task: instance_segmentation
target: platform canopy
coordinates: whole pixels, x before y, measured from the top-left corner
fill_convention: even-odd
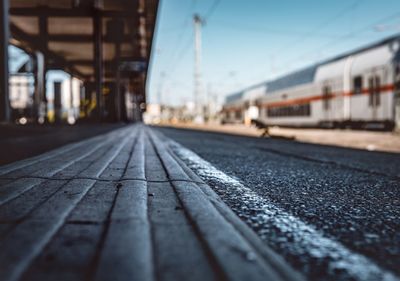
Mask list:
[[[127,74],[141,72],[146,74],[154,31],[158,4],[158,0],[9,0],[11,43],[29,52],[40,52],[44,54],[47,69],[62,69],[85,81],[96,81],[96,72],[101,71],[100,75],[104,81],[114,81],[116,66]]]

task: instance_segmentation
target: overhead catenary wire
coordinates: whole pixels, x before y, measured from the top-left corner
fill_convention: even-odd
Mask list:
[[[305,41],[309,38],[311,37],[317,32],[325,28],[325,27],[330,25],[348,13],[354,10],[361,2],[366,1],[364,0],[357,0],[352,3],[352,4],[347,6],[344,8],[334,16],[321,24],[320,24],[310,31],[296,40],[291,43],[289,43],[287,48],[283,49],[283,51],[290,49],[299,44]],[[280,49],[280,52],[282,52],[282,49]]]
[[[178,52],[174,52],[174,55],[170,58],[172,58],[172,63],[168,65],[170,70],[166,73],[169,73],[169,77],[170,76],[177,70],[181,63],[183,59],[186,55],[192,42],[192,38],[191,37],[185,42],[187,44],[183,45],[183,48],[177,48],[175,49],[179,51]],[[203,17],[203,21],[205,21],[209,20],[216,10],[220,4],[221,4],[222,0],[215,0],[208,10],[205,14],[205,17]],[[191,23],[192,15],[190,15],[190,18],[186,21],[187,23],[187,27],[190,27]],[[196,1],[192,1],[192,9],[195,7]],[[181,34],[182,39],[184,34]],[[184,29],[187,30],[189,29]]]
[[[309,33],[304,31],[298,30],[289,30],[277,29],[273,29],[266,27],[255,26],[239,24],[234,22],[231,23],[218,21],[214,23],[214,27],[218,27],[230,29],[237,31],[242,30],[247,32],[251,32],[263,34],[272,34],[276,35],[293,37],[294,35],[303,36]],[[317,33],[319,34],[311,34],[310,37],[321,38],[331,38],[335,37],[338,38],[343,36],[343,34]],[[364,37],[362,36],[356,36],[359,37]]]
[[[221,0],[215,0],[214,2],[208,11],[203,18],[204,21],[206,21],[210,19],[210,18],[216,10],[221,2],[223,1]]]
[[[355,31],[350,32],[340,37],[330,41],[311,51],[309,51],[301,55],[296,58],[291,60],[291,62],[296,61],[298,61],[310,54],[313,54],[322,50],[325,50],[342,43],[346,40],[352,38],[354,34],[358,34],[362,32],[368,31],[372,27],[380,24],[397,17],[400,16],[400,11],[397,11],[397,12],[381,19],[377,21],[372,24],[369,24]]]
[[[288,47],[279,48],[279,49],[275,51],[275,53],[280,52],[278,53],[282,53],[289,50],[310,38],[315,37],[316,37],[315,34],[330,25],[350,12],[354,11],[361,3],[365,1],[366,0],[355,0],[355,1],[351,3],[352,4],[346,6],[337,13],[335,15],[324,22],[320,24],[313,29],[311,31],[307,32],[295,40],[291,43],[286,44],[287,46]],[[334,41],[339,40],[344,36],[338,35],[340,36],[335,36]],[[289,58],[289,62],[293,62],[293,60]]]
[[[189,10],[190,11],[188,15],[185,18],[183,25],[183,27],[180,32],[178,38],[178,42],[173,50],[173,52],[170,57],[170,63],[167,64],[168,70],[167,68],[164,72],[168,73],[170,75],[173,70],[175,69],[174,64],[175,61],[179,60],[180,56],[180,46],[182,45],[183,39],[188,30],[189,30],[192,16],[192,12],[195,7],[196,3],[196,0],[192,0],[192,4]]]

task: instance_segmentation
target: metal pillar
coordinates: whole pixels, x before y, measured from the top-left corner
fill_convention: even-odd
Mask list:
[[[0,4],[0,121],[4,121],[6,122],[10,121],[10,114],[9,91],[9,81],[8,54],[9,30],[9,0],[2,0]]]
[[[44,116],[40,116],[40,118],[44,118],[38,122],[43,123],[48,121],[48,111],[47,88],[47,81],[46,77],[47,71],[47,55],[48,47],[47,43],[48,33],[48,17],[39,17],[39,30],[40,36],[46,39],[41,41],[41,48],[44,52],[40,55],[38,55],[38,75],[39,85],[38,90],[39,88],[40,104],[40,111],[39,115],[43,112]]]
[[[73,82],[73,77],[74,76],[70,75],[70,102],[69,117],[71,117],[71,115],[74,119],[75,118],[74,111],[74,92],[73,85],[74,87]]]
[[[47,99],[46,98],[46,78],[45,59],[43,54],[39,52],[36,52],[36,62],[37,68],[36,66],[35,85],[35,96],[34,101],[36,112],[36,116],[37,120],[39,123],[43,123],[45,121],[46,117],[46,111],[45,104]],[[44,116],[42,116],[43,110],[44,112]]]
[[[61,123],[62,117],[62,105],[61,98],[62,92],[61,90],[62,86],[62,82],[60,81],[54,81],[54,101],[53,103],[55,115],[55,122],[57,123]]]
[[[115,66],[116,76],[115,80],[116,88],[116,119],[117,121],[121,121],[121,108],[122,104],[121,89],[121,78],[120,71],[119,67],[120,63],[121,47],[119,42],[118,41],[115,45],[116,55],[115,54],[116,68]]]
[[[102,25],[102,21],[98,10],[96,10],[95,15],[93,19],[94,45],[94,67],[95,79],[96,103],[98,111],[98,116],[99,120],[103,120],[103,113],[104,109],[102,93],[103,79],[103,60],[102,55],[103,57],[102,35],[103,31]]]

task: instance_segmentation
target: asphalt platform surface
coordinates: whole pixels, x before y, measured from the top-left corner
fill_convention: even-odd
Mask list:
[[[139,124],[117,129],[105,134],[70,144],[40,155],[0,167],[0,281],[104,280],[173,281],[179,280],[196,281],[262,281],[266,280],[283,281],[304,281],[303,276],[295,271],[278,255],[264,244],[220,199],[214,192],[183,163],[171,149],[173,142],[149,128]]]
[[[400,271],[400,154],[375,152],[303,143],[287,140],[250,137],[183,129],[163,128],[156,129],[178,143],[191,150],[223,172],[239,181],[257,195],[270,201],[275,206],[293,216],[297,220],[315,229],[330,241],[338,242],[353,255],[370,261],[381,269],[392,273],[399,278]],[[264,241],[293,265],[311,279],[318,280],[350,280],[354,278],[329,270],[326,254],[310,253],[307,249],[295,250],[287,246],[294,239],[283,232],[276,231],[267,224],[259,224],[246,221],[260,235],[265,234]],[[238,215],[246,220],[246,215],[240,210],[247,210],[247,201],[242,198],[224,197],[224,193],[216,191],[221,197]],[[366,268],[360,268],[361,279]],[[253,209],[254,217],[257,217],[257,209]]]

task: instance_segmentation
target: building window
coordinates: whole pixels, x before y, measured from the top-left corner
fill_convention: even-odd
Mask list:
[[[354,95],[357,95],[362,93],[362,76],[358,76],[353,79],[353,91]]]

